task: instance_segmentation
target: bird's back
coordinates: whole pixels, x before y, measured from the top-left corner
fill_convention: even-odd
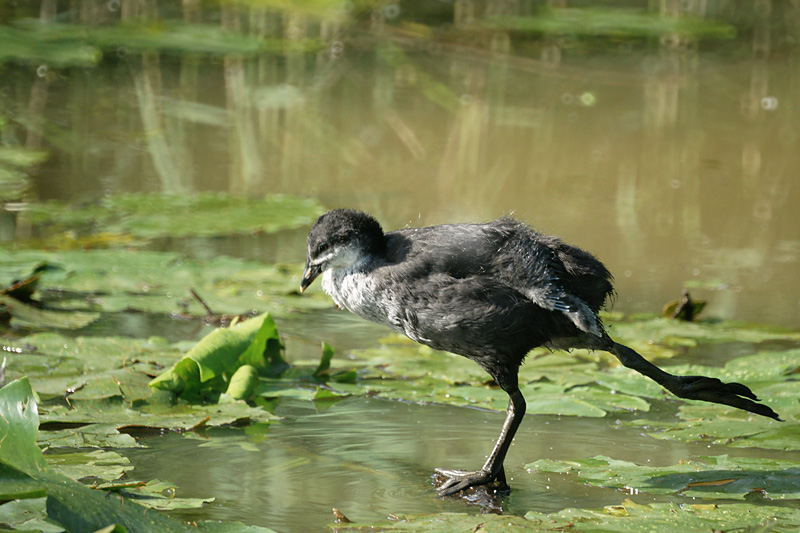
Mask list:
[[[563,312],[582,330],[599,335],[602,327],[594,316],[613,292],[612,276],[600,261],[584,250],[567,244],[556,237],[544,235],[511,218],[502,218],[488,223],[443,225],[394,231],[386,234],[387,250],[387,261],[397,267],[399,276],[423,276],[427,273],[444,273],[458,280],[472,276],[487,276],[519,292],[529,299],[546,309]]]

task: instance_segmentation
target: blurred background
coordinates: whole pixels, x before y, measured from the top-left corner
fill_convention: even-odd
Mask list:
[[[288,194],[318,199],[325,207],[353,207],[373,213],[387,229],[445,222],[482,221],[510,213],[541,230],[597,253],[615,275],[619,294],[614,310],[656,312],[688,286],[694,297],[708,299],[707,316],[800,327],[800,157],[798,148],[800,133],[800,0],[625,0],[596,2],[565,0],[312,0],[293,2],[282,0],[0,0],[0,239],[14,243],[37,234],[25,217],[26,206],[52,200],[83,206],[125,192],[155,192],[178,196],[213,190],[237,196]],[[187,252],[208,257],[220,253],[295,264],[304,261],[306,227],[277,235],[181,242]]]

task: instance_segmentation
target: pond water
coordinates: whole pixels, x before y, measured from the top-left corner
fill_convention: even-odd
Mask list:
[[[708,315],[800,327],[800,235],[799,124],[798,7],[792,2],[666,2],[651,14],[629,10],[625,1],[606,11],[582,10],[542,12],[538,2],[463,2],[445,2],[398,4],[369,13],[355,7],[343,14],[332,3],[320,2],[317,13],[263,10],[225,12],[241,25],[243,40],[257,35],[303,43],[314,49],[239,57],[197,53],[161,43],[158,34],[146,36],[155,50],[141,51],[142,41],[126,44],[124,32],[92,67],[5,66],[0,86],[11,123],[3,136],[51,152],[48,160],[33,171],[33,187],[26,199],[63,199],[85,203],[107,194],[144,190],[183,194],[196,190],[226,191],[236,194],[289,193],[318,198],[328,207],[355,207],[375,214],[388,230],[409,225],[485,220],[509,213],[597,254],[617,278],[617,311],[655,311],[689,285],[697,297],[709,300]],[[270,261],[302,262],[304,230],[274,237],[168,243],[206,257],[222,252]],[[170,4],[153,13],[104,11],[98,2],[96,10],[63,13],[91,24],[113,24],[119,16],[171,19],[190,16]],[[687,25],[682,36],[664,32],[663,22],[672,18]],[[223,15],[211,9],[191,15],[213,24]],[[491,17],[512,14],[520,23]]]
[[[310,402],[286,401],[275,411],[286,420],[270,427],[263,439],[254,439],[243,430],[217,429],[202,437],[173,435],[141,440],[149,448],[125,451],[141,479],[167,479],[178,486],[178,497],[218,498],[202,509],[181,513],[188,518],[237,520],[282,531],[319,531],[334,523],[333,507],[355,522],[367,523],[384,520],[391,515],[448,512],[524,514],[528,511],[554,512],[564,508],[594,508],[618,504],[627,497],[640,504],[670,501],[680,504],[700,503],[695,498],[631,493],[581,484],[565,475],[526,471],[524,465],[541,458],[571,460],[599,454],[651,466],[670,466],[690,457],[726,454],[737,457],[756,456],[800,460],[800,453],[733,450],[722,445],[665,443],[644,435],[640,428],[620,427],[618,419],[545,416],[528,416],[518,432],[505,464],[512,490],[510,496],[493,499],[482,493],[446,498],[436,496],[432,479],[434,467],[478,468],[493,445],[505,414],[486,410],[417,404],[369,398],[350,398],[318,411]],[[651,417],[673,416],[674,405],[656,405]]]
[[[82,204],[125,192],[152,191],[183,195],[209,190],[241,195],[290,194],[316,198],[326,207],[353,207],[373,213],[386,228],[481,220],[509,214],[595,253],[615,275],[618,295],[614,311],[656,313],[688,287],[694,297],[708,301],[704,316],[800,328],[800,52],[800,9],[796,2],[664,1],[648,13],[630,10],[629,2],[606,2],[610,13],[626,24],[605,27],[606,11],[538,11],[542,6],[580,2],[379,2],[371,9],[352,1],[299,9],[216,7],[191,1],[138,10],[133,2],[86,2],[58,19],[98,27],[134,20],[169,29],[176,19],[209,25],[207,46],[162,43],[171,36],[90,40],[99,55],[92,65],[35,61],[0,64],[3,141],[47,150],[50,158],[30,171],[31,187],[19,201],[58,200]],[[528,416],[518,433],[506,464],[514,492],[498,502],[435,497],[431,477],[434,466],[476,468],[492,446],[503,420],[503,413],[357,397],[323,407],[284,399],[275,412],[286,420],[270,426],[262,440],[241,429],[213,429],[206,438],[172,434],[142,440],[147,448],[127,451],[139,479],[163,478],[179,486],[179,496],[217,498],[204,509],[180,512],[181,516],[243,521],[285,531],[320,530],[333,521],[332,507],[358,522],[417,512],[502,510],[512,514],[618,504],[625,496],[620,491],[590,487],[561,476],[526,472],[524,465],[539,458],[568,459],[604,454],[645,464],[668,465],[694,455],[749,455],[750,450],[651,439],[639,429],[621,427],[614,418]],[[385,329],[329,309],[279,318],[291,361],[318,358],[321,339],[340,351],[376,346]],[[303,263],[307,227],[270,234],[151,240],[145,247],[207,259],[223,254],[269,263]],[[109,315],[80,334],[165,337],[174,342],[200,338],[208,329],[148,314]],[[209,28],[221,25],[239,35],[243,48],[254,38],[278,40],[278,52],[236,55],[206,50],[220,44]],[[690,353],[682,362],[719,365],[733,352],[752,353],[750,347],[731,344]],[[0,239],[15,242],[38,234],[21,216],[10,226],[3,220]],[[654,401],[650,419],[674,416],[675,403]],[[46,9],[15,6],[19,14],[47,19]],[[635,502],[686,501],[683,497],[633,496]],[[759,457],[779,456],[761,449]]]

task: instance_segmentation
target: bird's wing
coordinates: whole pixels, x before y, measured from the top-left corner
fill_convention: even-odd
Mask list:
[[[546,286],[537,286],[523,291],[523,293],[535,303],[543,308],[562,312],[577,328],[585,332],[601,337],[603,336],[603,326],[597,316],[583,300],[560,289],[556,284]]]
[[[573,277],[554,249],[553,238],[542,235],[511,219],[501,219],[491,224],[458,224],[399,230],[386,234],[395,255],[389,260],[409,272],[414,269],[427,273],[444,273],[457,278],[487,275],[520,293],[542,308],[563,313],[578,329],[597,336],[603,336],[603,326],[596,314],[582,298],[565,290],[561,281]],[[557,245],[566,248],[561,242],[557,240]]]
[[[603,326],[597,315],[581,297],[564,289],[562,281],[573,277],[553,247],[548,244],[549,237],[538,234],[528,234],[529,239],[519,245],[518,253],[511,254],[515,259],[515,264],[505,267],[511,270],[511,277],[507,278],[513,286],[521,279],[525,281],[525,285],[519,285],[514,287],[542,308],[562,312],[579,330],[601,337],[604,332]],[[524,272],[525,276],[519,277],[519,271]]]

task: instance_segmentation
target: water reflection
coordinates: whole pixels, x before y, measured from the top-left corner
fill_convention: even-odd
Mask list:
[[[35,44],[24,50],[9,47],[8,58],[32,56],[37,67],[6,63],[2,86],[6,120],[1,142],[49,149],[51,159],[31,170],[36,180],[24,198],[63,198],[82,201],[121,191],[152,190],[183,194],[195,190],[225,190],[236,194],[289,193],[318,196],[329,206],[354,206],[373,212],[388,228],[449,221],[482,220],[509,212],[597,253],[618,276],[621,310],[655,310],[689,284],[710,301],[709,315],[799,325],[800,226],[794,207],[800,199],[794,173],[799,166],[796,58],[800,9],[792,2],[662,2],[649,12],[617,7],[605,9],[546,9],[534,2],[466,2],[366,6],[323,2],[284,8],[224,4],[218,8],[187,2],[160,10],[124,1],[115,9],[83,9],[61,12],[54,1],[17,8],[16,15],[38,17],[44,25],[15,28]],[[302,261],[301,238],[274,243],[280,251],[264,252]],[[58,62],[48,44],[54,34],[63,39]],[[55,20],[81,24],[90,29],[76,35]],[[17,239],[27,234],[25,224],[17,227]],[[161,34],[149,23],[162,21]]]
[[[641,504],[663,501],[692,502],[690,498],[675,496],[632,495],[615,490],[586,486],[566,476],[525,471],[524,465],[541,458],[571,459],[602,455],[653,466],[667,466],[692,456],[724,454],[744,456],[753,451],[698,444],[661,443],[635,429],[621,428],[615,420],[529,415],[521,427],[505,464],[513,489],[511,496],[487,503],[486,498],[439,498],[435,493],[431,475],[436,466],[469,468],[482,462],[503,420],[503,413],[443,406],[426,406],[368,398],[350,398],[328,407],[294,401],[282,402],[277,411],[286,421],[271,425],[264,439],[241,430],[214,430],[207,440],[172,435],[144,440],[149,449],[127,451],[135,467],[135,475],[142,479],[160,478],[178,484],[178,497],[216,497],[216,501],[203,509],[184,512],[182,517],[239,520],[284,531],[320,530],[333,521],[331,509],[337,508],[352,520],[362,522],[382,520],[391,514],[438,512],[500,512],[521,515],[528,511],[553,512],[566,507],[592,508],[616,504],[628,497]],[[757,451],[758,455],[787,458],[786,452]]]

